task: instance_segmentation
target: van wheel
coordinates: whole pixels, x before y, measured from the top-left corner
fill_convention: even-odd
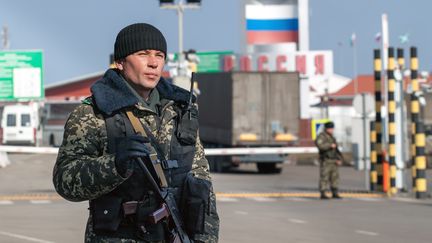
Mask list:
[[[258,172],[262,174],[266,174],[281,173],[282,169],[277,167],[277,163],[259,162],[258,161],[257,166]]]

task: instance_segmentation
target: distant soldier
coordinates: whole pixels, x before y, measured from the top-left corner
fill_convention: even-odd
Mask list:
[[[330,122],[325,123],[325,130],[319,134],[315,142],[319,150],[320,170],[320,177],[319,188],[321,195],[321,199],[329,199],[325,193],[328,188],[329,184],[332,192],[332,197],[337,199],[341,198],[338,192],[339,177],[338,166],[342,164],[343,159],[342,155],[338,149],[337,142],[333,136],[334,126],[334,122],[328,121]]]

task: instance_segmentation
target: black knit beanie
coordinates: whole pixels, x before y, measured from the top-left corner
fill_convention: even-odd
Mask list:
[[[330,121],[329,121],[324,124],[325,128],[325,129],[334,128],[334,123]]]
[[[162,33],[155,27],[149,24],[143,23],[137,23],[128,26],[122,29],[117,35],[114,47],[114,60],[118,60],[138,51],[142,50],[146,50],[150,49],[163,51],[166,57],[167,47],[166,41]]]

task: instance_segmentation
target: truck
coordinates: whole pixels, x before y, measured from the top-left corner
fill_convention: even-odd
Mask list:
[[[299,74],[295,72],[223,72],[221,73],[198,73],[196,77],[200,93],[198,97],[199,115],[199,129],[200,137],[205,148],[278,147],[295,146],[299,131],[300,107],[300,98],[299,94],[300,82]],[[280,164],[285,161],[287,155],[279,154],[251,154],[253,155],[229,156],[208,156],[211,171],[220,172],[225,171],[232,167],[238,166],[242,163],[255,163],[260,173],[277,173],[281,172]]]

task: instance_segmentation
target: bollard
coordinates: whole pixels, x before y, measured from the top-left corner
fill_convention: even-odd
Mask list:
[[[0,168],[3,168],[10,164],[10,161],[8,157],[6,152],[1,152],[0,150]]]

